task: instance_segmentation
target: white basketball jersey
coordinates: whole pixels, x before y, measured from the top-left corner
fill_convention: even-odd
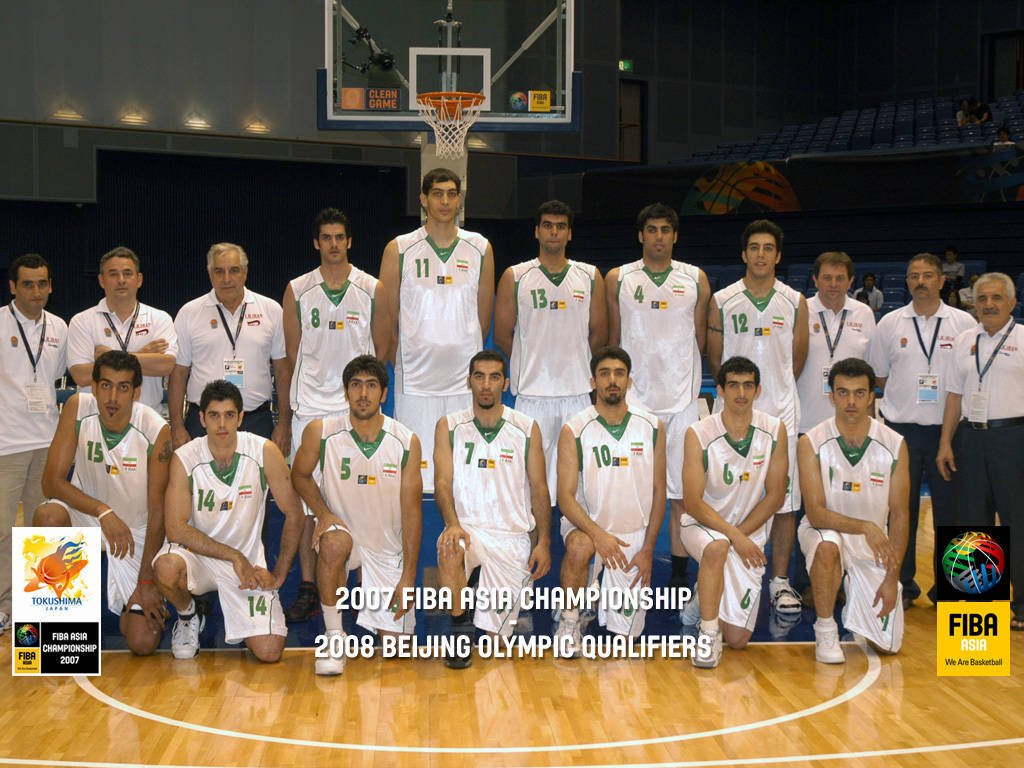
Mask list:
[[[438,247],[422,227],[412,233],[400,236],[396,240],[399,252],[400,290],[399,338],[395,364],[397,384],[401,393],[415,395],[451,395],[464,393],[470,358],[483,347],[478,310],[478,295],[481,270],[488,243],[482,235],[460,229],[452,245],[443,249]]]
[[[623,423],[610,426],[598,413],[596,407],[591,406],[572,417],[567,423],[575,439],[581,471],[577,498],[593,521],[606,531],[615,534],[627,534],[646,529],[649,521],[653,500],[654,478],[654,452],[657,439],[657,418],[645,411],[630,406]]]
[[[747,436],[737,443],[729,435],[720,413],[706,417],[692,427],[701,446],[706,476],[704,499],[729,525],[739,526],[751,511],[765,496],[765,480],[782,425],[781,420],[754,409]]]
[[[359,546],[381,555],[402,556],[401,473],[407,462],[413,433],[395,420],[385,416],[379,435],[373,442],[363,442],[353,428],[350,415],[345,414],[324,419],[320,451],[320,467],[323,478],[321,488],[327,506],[349,529]]]
[[[556,274],[549,273],[536,258],[513,267],[517,316],[511,359],[511,392],[531,397],[567,397],[590,393],[590,371],[589,321],[594,279],[596,270],[594,266],[570,260],[562,271]]]
[[[346,284],[336,291],[329,289],[323,279],[319,268],[290,281],[302,333],[290,390],[291,405],[300,418],[308,419],[320,417],[347,408],[342,380],[343,369],[354,357],[375,352],[370,328],[374,313],[374,292],[379,281],[353,265]],[[293,311],[289,306],[284,311]]]
[[[722,362],[734,356],[743,356],[753,361],[760,369],[761,393],[755,404],[757,409],[782,419],[791,437],[795,436],[799,418],[799,405],[793,368],[793,338],[801,294],[777,280],[768,296],[760,299],[751,297],[742,279],[713,294],[720,311],[723,336]],[[722,404],[716,401],[716,412],[721,410]]]
[[[128,527],[135,529],[146,527],[148,520],[148,458],[166,422],[156,411],[140,402],[133,403],[129,426],[120,434],[108,432],[101,422],[97,400],[92,394],[80,391],[76,421],[77,443],[72,485],[90,496],[107,504]]]
[[[459,521],[491,531],[521,533],[531,531],[534,525],[526,466],[534,420],[519,411],[503,406],[502,416],[497,426],[492,428],[483,427],[474,417],[472,408],[446,416],[453,455],[453,492],[456,511]]]
[[[621,321],[620,345],[632,358],[632,386],[627,396],[629,400],[654,413],[677,413],[686,409],[698,396],[701,384],[701,359],[696,337],[694,315],[700,295],[699,268],[673,259],[668,270],[658,273],[649,272],[642,259],[621,267],[619,273],[618,302]]]
[[[248,432],[238,431],[236,450],[231,466],[223,473],[217,469],[206,436],[195,439],[175,451],[187,474],[191,491],[191,525],[214,540],[239,551],[255,566],[267,567],[261,538],[267,486],[263,463],[264,438]]]
[[[887,532],[889,513],[889,495],[893,473],[897,464],[902,436],[875,419],[871,419],[870,429],[865,443],[857,449],[852,449],[843,442],[833,417],[815,426],[806,434],[819,461],[827,508],[846,517],[874,522],[882,531]],[[856,558],[874,559],[863,535],[841,534],[847,547]]]

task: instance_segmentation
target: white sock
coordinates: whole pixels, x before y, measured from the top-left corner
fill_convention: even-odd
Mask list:
[[[195,603],[194,598],[191,598],[189,603],[187,607],[179,612],[179,617],[183,615],[188,616],[194,615],[196,611],[196,607]]]
[[[837,624],[834,618],[826,618],[818,617],[814,625],[814,629],[822,631],[837,631]]]
[[[342,618],[341,614],[337,609],[336,605],[321,604],[325,628],[328,632],[333,631],[342,632]]]
[[[700,626],[701,631],[710,634],[717,632],[719,629],[719,621],[717,617],[709,620],[705,619],[701,619]]]
[[[784,584],[788,585],[789,583],[788,577],[784,576],[777,577],[773,577],[771,581],[773,583],[781,585]]]

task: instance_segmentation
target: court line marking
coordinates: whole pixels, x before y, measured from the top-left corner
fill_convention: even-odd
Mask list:
[[[223,736],[253,741],[303,747],[371,752],[436,754],[496,754],[554,752],[607,749],[674,743],[744,732],[797,720],[829,709],[851,700],[865,691],[877,680],[881,669],[881,663],[877,653],[865,643],[857,642],[868,659],[868,667],[861,679],[852,687],[838,696],[807,708],[764,720],[706,731],[653,738],[582,744],[570,744],[511,747],[414,747],[391,745],[373,745],[318,741],[248,733],[191,723],[151,713],[120,701],[97,689],[87,677],[75,676],[74,681],[86,693],[98,701],[128,714],[163,724],[218,736]]]

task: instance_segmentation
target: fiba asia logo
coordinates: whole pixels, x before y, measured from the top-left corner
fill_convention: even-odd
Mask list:
[[[24,592],[29,593],[42,593],[31,597],[32,605],[59,608],[82,604],[88,590],[81,575],[88,562],[85,539],[80,535],[70,540],[62,537],[56,540],[36,534],[25,539],[23,545],[25,579]]]
[[[1006,565],[1005,553],[999,543],[987,533],[969,531],[952,539],[945,548],[941,562],[942,570],[949,583],[959,592],[975,595],[987,592],[997,585],[1003,577]]]

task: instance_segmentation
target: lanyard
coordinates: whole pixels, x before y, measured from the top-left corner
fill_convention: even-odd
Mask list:
[[[247,303],[242,305],[234,337],[228,327],[228,322],[221,308],[220,304],[215,305],[219,314],[225,331],[231,344],[233,357],[236,353],[236,344],[241,332],[243,320],[245,316],[245,311],[247,307]]]
[[[43,313],[43,322],[37,352],[34,358],[30,349],[26,334],[15,312],[13,302],[10,306],[11,311],[19,330],[24,346],[32,367],[34,381],[36,376],[36,369],[38,364],[41,359],[45,338],[46,328],[46,319],[45,310]]]
[[[984,375],[987,373],[995,358],[1015,326],[1015,320],[1011,320],[1010,327],[1002,337],[994,348],[983,370],[980,365],[979,352],[981,334],[977,334],[974,352],[976,367],[979,378],[979,390],[980,390]]]
[[[839,321],[839,327],[833,344],[827,325],[824,311],[819,311],[819,316],[824,333],[828,350],[829,351],[830,361],[834,358],[834,354],[839,345],[845,326],[845,319],[849,310],[844,309],[841,314]]]
[[[111,317],[110,313],[104,312],[104,316],[122,351],[127,352],[127,345],[120,335]],[[126,337],[130,342],[132,335],[141,306],[139,302],[136,302],[136,307],[126,332]]]
[[[936,325],[931,342],[930,347],[926,350],[920,331],[916,315],[912,318],[920,348],[925,356],[928,366],[929,374],[931,370],[931,360],[936,342],[938,337],[942,319],[941,317],[937,318]]]

